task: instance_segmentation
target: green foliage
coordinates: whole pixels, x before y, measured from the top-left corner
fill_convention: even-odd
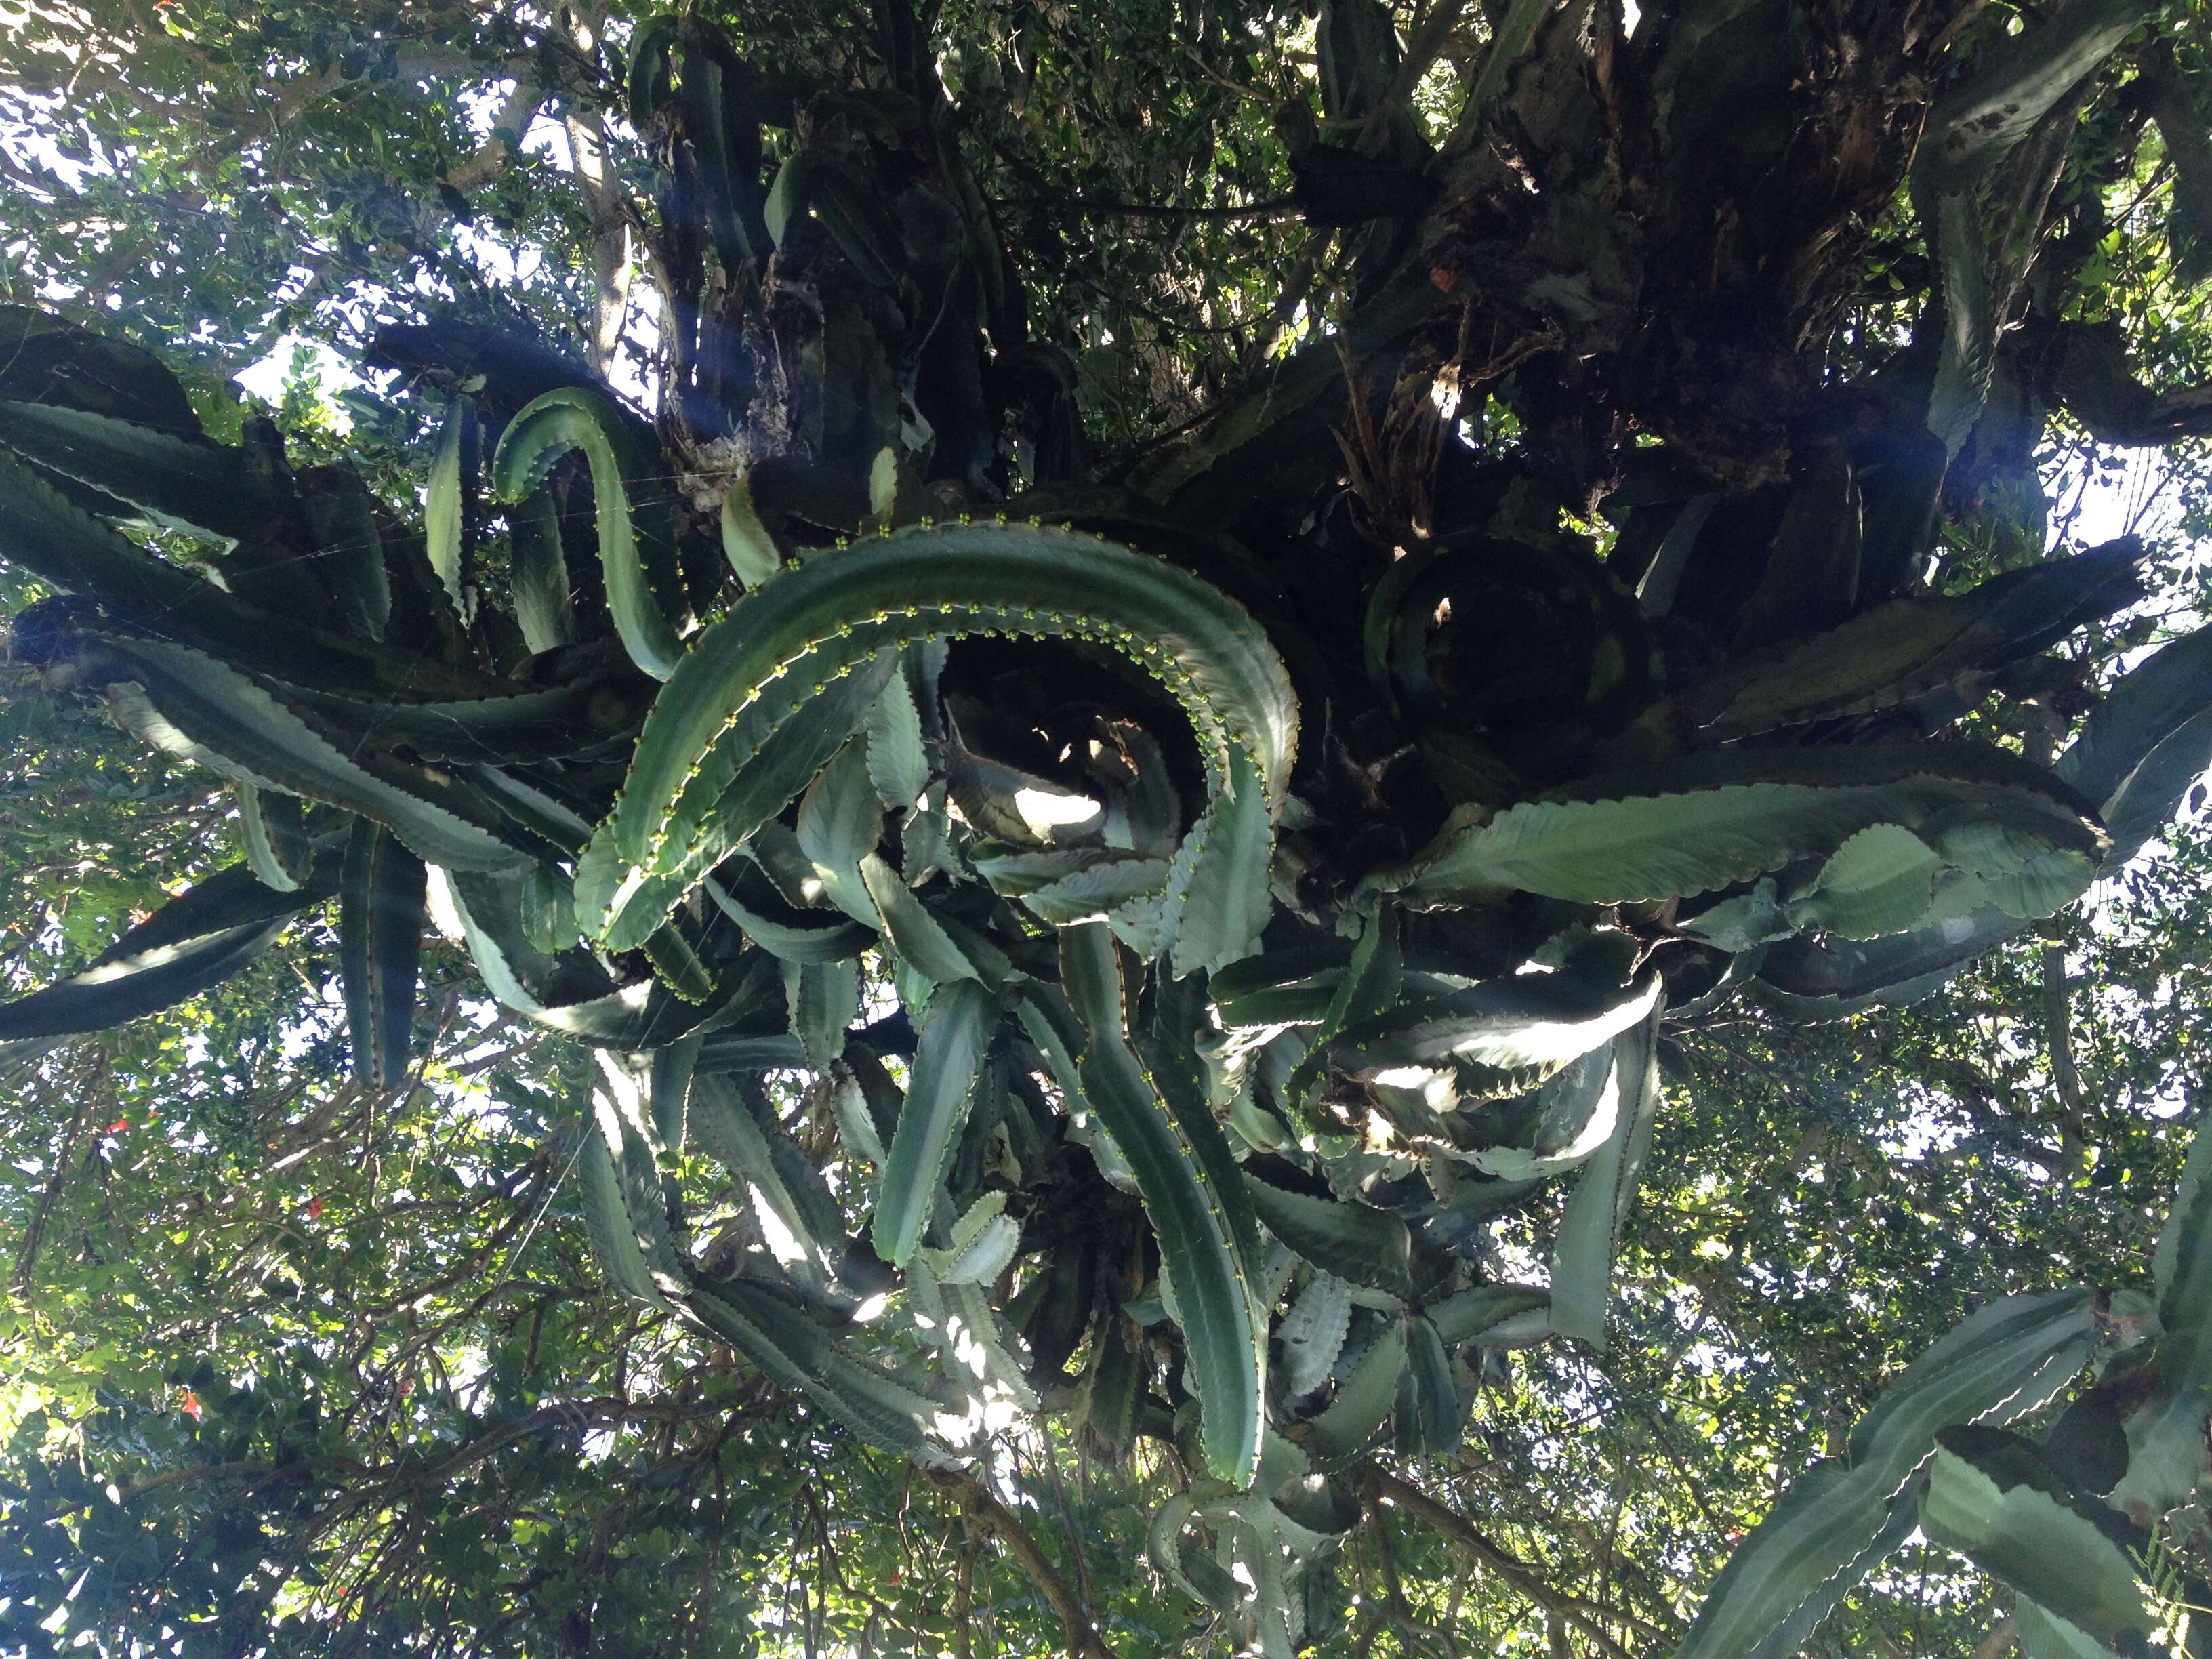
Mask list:
[[[210,169],[202,196],[282,217],[322,191],[317,267],[374,282],[389,317],[360,361],[403,371],[432,411],[359,401],[350,443],[302,398],[271,422],[48,312],[9,307],[0,366],[0,556],[51,590],[17,617],[26,685],[97,701],[152,762],[203,781],[197,884],[76,969],[102,939],[68,939],[0,1007],[5,1059],[127,1020],[196,1018],[281,960],[319,994],[333,962],[354,1055],[347,1099],[405,1119],[472,1073],[441,1047],[465,981],[544,1048],[506,1091],[526,1101],[533,1202],[564,1194],[631,1327],[653,1331],[691,1428],[732,1407],[799,1401],[876,1486],[907,1461],[1022,1562],[1059,1640],[1090,1652],[1083,1529],[1072,1588],[992,1485],[1009,1452],[1070,1440],[1127,1474],[1129,1512],[1093,1528],[1269,1659],[1339,1640],[1344,1564],[1372,1557],[1363,1641],[1427,1641],[1406,1585],[1450,1574],[1395,1539],[1391,1469],[1472,1468],[1521,1407],[1510,1379],[1602,1401],[1698,1340],[1667,1325],[1634,1219],[1668,1115],[1728,1114],[1664,1085],[1779,1014],[1831,1018],[1937,993],[1978,957],[2067,911],[2172,821],[2210,757],[2202,632],[2124,667],[2188,573],[2130,538],[2046,550],[2035,446],[2052,422],[2185,439],[2197,411],[2132,378],[2125,342],[2085,368],[2101,296],[2135,302],[2100,248],[2137,131],[2184,126],[2185,5],[2061,7],[2016,36],[1965,16],[1844,53],[1866,84],[1835,82],[1815,30],[1724,8],[1641,33],[1522,4],[1423,8],[1407,40],[1367,0],[1324,7],[1310,40],[1266,8],[1058,16],[876,8],[872,31],[775,10],[422,22],[447,50],[412,52],[318,5],[241,22],[189,1],[119,27],[99,5],[38,38],[106,124],[88,202]],[[1895,1378],[1716,1579],[1686,1652],[1782,1653],[1811,1635],[1921,1516],[1998,1576],[2034,1581],[2081,1527],[2159,1523],[2199,1486],[2188,1183],[2161,1261],[2159,1333],[2107,1358],[2041,1453],[1960,1425],[2025,1420],[2069,1384],[2117,1303],[1992,1266],[1977,1295],[1997,1295]],[[419,1455],[315,1484],[302,1334],[219,1477],[273,1507],[282,1484],[313,1522],[252,1516],[179,1616],[225,1639],[292,1618],[309,1560],[374,1490],[412,1504],[451,1484]],[[1680,1623],[1650,1585],[1613,1585],[1613,1535],[1576,1553],[1598,1566],[1594,1600],[1409,1487],[1425,1520],[1543,1608],[1553,1650],[1665,1643]],[[571,1546],[514,1534],[398,1578],[356,1623],[400,1630],[439,1586],[509,1571],[523,1600],[574,1569]],[[187,158],[121,111],[134,75],[222,88]],[[517,327],[480,277],[500,239],[557,252],[516,285],[578,360]],[[42,230],[9,256],[81,313],[141,280],[78,270]],[[166,325],[154,307],[126,326],[242,344],[240,293],[210,275]],[[2067,1048],[2061,956],[2050,1072],[2069,1183],[2094,1143]],[[496,76],[501,120],[558,105],[567,181],[453,90]],[[2037,1640],[2139,1638],[2130,1590],[2056,1604]],[[1296,206],[1301,268],[1228,214],[1194,214],[1205,188]],[[479,1401],[441,1401],[420,1437],[473,1445],[501,1431]],[[641,246],[655,299],[654,348],[623,342]],[[15,1455],[73,1503],[42,1420]],[[670,1515],[605,1511],[648,1559]],[[309,65],[292,106],[258,88],[263,67]],[[1133,1641],[1191,1635],[1122,1596]],[[427,490],[391,462],[434,424]],[[724,1480],[722,1440],[659,1466]],[[972,1614],[977,1556],[962,1547],[957,1595]]]

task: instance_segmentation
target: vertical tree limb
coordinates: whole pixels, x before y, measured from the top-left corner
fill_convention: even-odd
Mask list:
[[[1624,1621],[1648,1641],[1667,1644],[1666,1633],[1616,1610],[1600,1607],[1547,1583],[1529,1566],[1486,1537],[1455,1510],[1400,1478],[1376,1467],[1369,1474],[1377,1498],[1394,1502],[1416,1518],[1445,1534],[1448,1539],[1520,1593],[1581,1631],[1607,1659],[1629,1659],[1629,1653],[1607,1633],[1601,1620]]]
[[[2078,1173],[2086,1155],[2087,1133],[2081,1085],[2070,1037],[2070,992],[2063,945],[2047,942],[2040,949],[2043,1015],[2051,1079],[2057,1098],[2051,1112],[2059,1131],[2066,1173]]]
[[[18,1295],[27,1294],[46,1226],[68,1179],[78,1150],[102,1103],[100,1091],[92,1085],[101,1067],[97,1059],[85,1068],[78,1085],[79,1106],[54,1161],[33,1214],[22,1234],[11,1279],[12,1291]]]
[[[1063,1624],[1070,1659],[1115,1659],[1112,1650],[1104,1645],[1085,1607],[1026,1527],[980,1479],[964,1471],[930,1471],[932,1480],[957,1500],[966,1518],[999,1539],[1044,1596]]]
[[[578,181],[584,196],[592,227],[591,253],[596,294],[596,315],[587,356],[593,371],[606,375],[620,342],[634,270],[630,252],[628,216],[624,211],[621,191],[606,175],[605,128],[597,112],[571,108],[563,119]]]

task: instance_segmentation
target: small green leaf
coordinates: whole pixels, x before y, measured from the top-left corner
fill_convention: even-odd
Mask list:
[[[1904,932],[1924,920],[1932,903],[1936,879],[1944,863],[1937,853],[1911,831],[1894,824],[1879,824],[1848,837],[1824,866],[1809,890],[1789,905],[1790,918],[1802,927],[1820,928],[1858,939]]]
[[[473,607],[467,579],[474,550],[465,544],[473,527],[470,508],[475,483],[476,419],[473,398],[459,395],[450,401],[428,478],[424,520],[428,557],[457,613],[465,621]]]
[[[867,769],[879,800],[887,811],[910,811],[929,786],[930,770],[920,714],[906,675],[893,675],[868,714],[866,724]]]
[[[755,508],[748,484],[741,478],[725,498],[720,515],[720,538],[726,558],[745,589],[756,589],[776,574],[782,564],[782,555]]]
[[[1243,1179],[1256,1217],[1275,1237],[1316,1266],[1354,1283],[1367,1285],[1403,1301],[1412,1298],[1411,1234],[1403,1220],[1365,1204],[1340,1202],[1285,1190],[1247,1174]]]
[[[990,994],[970,980],[940,985],[928,1004],[897,1128],[878,1179],[872,1236],[878,1253],[895,1266],[904,1264],[917,1246],[934,1206],[999,1012]]]
[[[782,963],[783,983],[793,1035],[801,1042],[811,1064],[817,1073],[826,1073],[842,1055],[848,1030],[858,1015],[862,997],[859,962],[848,959],[818,963]]]

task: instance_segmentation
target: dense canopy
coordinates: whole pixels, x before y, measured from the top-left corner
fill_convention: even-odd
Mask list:
[[[21,0],[0,10],[0,595],[13,617],[0,708],[0,1041],[10,1268],[0,1357],[0,1652],[1510,1654],[2182,1653],[2211,1594],[2212,1136],[2196,1141],[2212,848],[2197,820],[2211,756],[2212,21],[2200,0],[1553,0],[646,8]]]

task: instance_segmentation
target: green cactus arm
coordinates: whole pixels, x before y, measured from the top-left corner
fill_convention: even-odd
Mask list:
[[[1606,1316],[1619,1245],[1637,1191],[1660,1102],[1660,1082],[1656,1050],[1664,997],[1652,1002],[1646,1019],[1613,1039],[1611,1068],[1617,1106],[1612,1133],[1585,1165],[1571,1195],[1555,1240],[1551,1274],[1551,1324],[1553,1331],[1602,1352],[1607,1342]]]
[[[743,1190],[769,1256],[805,1289],[822,1297],[833,1296],[836,1273],[830,1245],[844,1243],[842,1227],[834,1238],[825,1235],[785,1180],[769,1139],[738,1095],[737,1085],[725,1076],[704,1075],[695,1079],[693,1122],[698,1144],[726,1168]]]
[[[426,866],[381,824],[357,817],[346,842],[340,888],[339,932],[340,977],[353,1048],[355,1076],[364,1087],[380,1091],[399,1087],[409,1070],[425,915]]]
[[[1932,1540],[1953,1548],[2043,1607],[2101,1643],[2143,1652],[2158,1623],[2137,1560],[2148,1545],[2147,1534],[2102,1504],[2072,1490],[2027,1440],[2001,1429],[1966,1425],[1942,1431],[1920,1507],[1921,1525]]]
[[[680,13],[665,12],[644,19],[637,26],[630,43],[631,56],[625,83],[628,117],[634,131],[643,134],[659,111],[672,96],[672,57],[685,22]]]
[[[1230,1188],[1209,1176],[1213,1161],[1191,1146],[1188,1129],[1171,1115],[1127,1041],[1121,969],[1111,934],[1103,922],[1061,929],[1061,979],[1088,1038],[1079,1064],[1085,1097],[1133,1170],[1171,1280],[1201,1408],[1201,1436],[1208,1465],[1219,1477],[1242,1486],[1250,1483],[1260,1454],[1266,1362],[1266,1310],[1260,1304],[1238,1235],[1251,1226],[1241,1184]]]
[[[153,746],[211,765],[231,778],[325,802],[384,823],[423,860],[461,869],[520,868],[541,848],[495,807],[453,775],[371,751],[319,724],[252,678],[205,653],[164,641],[133,638],[102,640],[80,660],[87,681],[105,685],[111,709],[125,726]]]
[[[619,638],[640,669],[659,679],[667,679],[684,656],[683,633],[689,612],[683,596],[666,489],[650,482],[641,447],[617,410],[602,396],[581,387],[562,387],[543,393],[518,412],[501,436],[493,463],[494,489],[502,501],[520,502],[539,488],[553,463],[571,450],[582,449],[590,468],[608,604]]]
[[[679,1038],[706,1018],[708,1010],[674,996],[655,978],[617,985],[599,963],[580,950],[550,955],[531,944],[522,921],[522,874],[466,872],[434,867],[431,879],[450,900],[478,972],[496,1000],[533,1021],[595,1046],[635,1052],[654,1048]]]
[[[1462,1394],[1453,1375],[1451,1359],[1437,1328],[1426,1319],[1417,1316],[1407,1319],[1407,1364],[1400,1378],[1394,1416],[1396,1448],[1401,1455],[1413,1457],[1447,1455],[1456,1449],[1462,1437],[1471,1400]]]
[[[1406,1369],[1408,1348],[1408,1320],[1394,1316],[1381,1329],[1324,1407],[1305,1427],[1300,1444],[1319,1468],[1340,1467],[1358,1458],[1390,1418],[1397,1403],[1400,1380]]]
[[[1266,795],[1267,817],[1280,809],[1296,740],[1296,703],[1286,674],[1262,631],[1218,590],[1168,564],[1098,539],[1030,525],[957,525],[873,538],[782,572],[702,634],[647,719],[629,775],[604,832],[611,836],[612,893],[620,896],[656,877],[692,882],[700,845],[735,846],[790,797],[753,787],[749,774],[795,714],[882,652],[927,636],[988,633],[1091,640],[1125,653],[1159,678],[1192,717],[1218,805],[1249,766]],[[1210,870],[1249,858],[1249,817],[1191,854]],[[1200,898],[1200,925],[1249,914],[1249,876]]]
[[[2033,652],[2087,620],[2107,614],[2141,592],[2134,574],[2145,552],[2138,539],[2127,537],[2094,549],[1998,575],[1963,595],[1916,594],[1888,600],[1819,635],[1729,665],[1685,691],[1674,700],[1675,714],[1705,744],[1725,743],[1785,726],[1852,715],[1906,702],[1970,672],[1986,672]]]
[[[1550,1292],[1535,1287],[1510,1284],[1486,1284],[1472,1286],[1426,1306],[1424,1312],[1449,1346],[1481,1340],[1486,1333],[1498,1331],[1502,1346],[1506,1322],[1548,1310]]]
[[[2201,1127],[2194,1134],[2174,1204],[2154,1256],[2160,1325],[2152,1362],[2143,1371],[2156,1385],[2124,1418],[2128,1458],[2125,1472],[2111,1495],[2112,1504],[2127,1512],[2156,1520],[2191,1498],[2212,1474],[2212,1455],[2203,1434],[2209,1410],[2212,1410],[2212,1134]]]
[[[808,965],[847,961],[860,955],[875,939],[872,930],[850,920],[835,920],[823,923],[796,921],[775,894],[763,877],[749,883],[742,869],[726,883],[718,877],[708,878],[704,887],[708,896],[757,947],[782,961]]]
[[[431,566],[459,616],[465,617],[471,613],[467,579],[474,549],[468,543],[475,527],[472,522],[477,442],[474,400],[465,396],[456,396],[449,402],[427,484],[424,514],[426,552]]]
[[[849,958],[823,963],[782,963],[782,977],[792,1033],[805,1051],[811,1066],[818,1073],[826,1073],[842,1054],[847,1031],[859,1014],[862,992],[859,963]]]
[[[895,1266],[904,1265],[917,1246],[932,1214],[960,1127],[966,1119],[986,1049],[998,1021],[998,1007],[990,994],[971,979],[941,985],[931,997],[894,1137],[878,1176],[872,1231],[878,1253]]]
[[[608,1283],[619,1293],[651,1306],[665,1306],[629,1225],[612,1153],[595,1127],[586,1126],[578,1158],[580,1207],[593,1254]]]
[[[1328,1376],[1341,1354],[1349,1330],[1352,1305],[1347,1281],[1325,1272],[1316,1272],[1276,1326],[1275,1337],[1283,1358],[1283,1398],[1292,1402],[1317,1389]]]
[[[266,528],[275,507],[267,487],[247,466],[240,450],[173,434],[134,422],[57,405],[0,399],[0,444],[31,462],[140,510],[155,523],[229,541],[247,539]]]
[[[308,878],[313,866],[315,850],[305,830],[302,805],[299,798],[279,792],[264,792],[242,781],[231,786],[240,814],[241,839],[248,864],[262,884],[278,892],[295,891]]]
[[[803,791],[837,753],[896,668],[896,658],[887,653],[835,682],[808,708],[809,719],[786,722],[764,741],[748,765],[720,793],[715,814],[672,867],[653,873],[625,861],[617,848],[611,819],[593,833],[575,873],[579,922],[612,949],[635,948],[651,934],[681,899]]]
[[[2077,739],[2057,760],[2053,771],[2097,805],[2114,841],[2107,863],[2124,862],[2168,820],[2212,757],[2212,629],[2205,629],[2166,644],[2118,679],[2087,720]]]
[[[67,500],[12,453],[0,449],[0,556],[68,592],[93,596],[163,635],[292,683],[343,693],[408,698],[466,698],[509,694],[521,688],[411,652],[391,650],[363,640],[305,626],[246,602],[199,575],[139,547]]]
[[[1644,902],[1713,890],[1769,872],[1802,857],[1833,854],[1850,836],[1881,823],[1916,826],[1969,812],[1990,825],[2038,836],[2053,849],[2094,858],[2109,844],[2089,804],[2054,775],[1998,750],[1954,744],[1899,744],[1723,752],[1680,759],[1658,776],[1602,778],[1545,799],[1513,806],[1486,822],[1462,814],[1409,866],[1366,879],[1368,891],[1399,890],[1413,904],[1478,902],[1518,890],[1586,903]]]
[[[98,1030],[177,1005],[228,978],[249,964],[295,915],[329,898],[337,888],[337,862],[326,857],[300,885],[281,893],[259,883],[245,863],[227,867],[171,900],[147,921],[122,935],[88,968],[35,992],[0,1005],[0,1042],[55,1038]]]
[[[800,800],[795,827],[799,844],[830,902],[856,920],[873,926],[878,920],[877,908],[860,874],[860,860],[874,852],[882,834],[884,811],[868,772],[866,738],[852,739],[810,784]]]
[[[386,748],[403,744],[422,761],[514,764],[586,754],[620,740],[626,727],[643,713],[643,697],[624,697],[620,679],[603,665],[562,685],[518,687],[513,692],[494,697],[410,702],[368,699],[285,685],[285,700],[351,738]]]
[[[1711,1588],[1676,1659],[1784,1659],[1825,1612],[1912,1529],[1913,1504],[1896,1501],[1935,1451],[1937,1431],[1963,1422],[2013,1420],[2045,1403],[2078,1374],[2096,1341],[2088,1292],[2070,1291],[2003,1298],[1975,1312],[1924,1353],[1887,1388],[1850,1437],[1847,1458],[1822,1460],[1799,1477],[1766,1518],[1738,1546]]]
[[[1411,1234],[1401,1218],[1364,1204],[1350,1203],[1289,1191],[1248,1175],[1243,1182],[1257,1218],[1272,1234],[1307,1261],[1333,1274],[1406,1301],[1412,1298]]]
[[[656,1138],[662,1146],[674,1152],[684,1148],[689,1132],[696,1064],[704,1030],[696,1027],[690,1032],[650,1054],[648,1074],[649,1118]]]
[[[913,686],[906,672],[892,675],[865,718],[868,772],[880,803],[887,812],[910,812],[930,784],[931,769],[922,722]]]
[[[587,1225],[611,1279],[624,1292],[653,1305],[670,1306],[712,1335],[726,1341],[775,1382],[796,1390],[872,1443],[938,1467],[952,1462],[952,1453],[934,1437],[941,1410],[878,1369],[847,1352],[836,1337],[788,1305],[737,1280],[716,1282],[698,1277],[671,1233],[641,1086],[624,1060],[602,1054],[600,1082],[593,1090],[580,1164]]]
[[[736,1280],[696,1285],[683,1307],[688,1317],[734,1348],[776,1382],[796,1390],[882,1449],[904,1454],[927,1467],[948,1468],[959,1460],[939,1436],[946,1425],[943,1410],[878,1368],[846,1352],[837,1338],[793,1311],[786,1303]]]
[[[558,515],[550,494],[542,489],[531,492],[508,507],[510,551],[509,597],[527,648],[533,653],[545,653],[575,640],[575,619]]]
[[[1646,1018],[1663,992],[1658,976],[1650,974],[1626,986],[1568,971],[1516,975],[1411,1002],[1346,1030],[1326,1058],[1348,1075],[1366,1079],[1403,1067],[1468,1065],[1531,1088],[1595,1048]]]
[[[2053,775],[2094,805],[2112,838],[2100,867],[2112,869],[2132,857],[2173,813],[2212,757],[2212,632],[2203,629],[2162,647],[2118,681],[2051,769]],[[1774,949],[1759,969],[1759,985],[1769,1003],[1790,1018],[1811,1020],[1839,1018],[1877,1004],[1909,1002],[1936,990],[1964,965],[2022,931],[2024,919],[1990,906],[1902,933],[1865,941],[1793,939]]]

